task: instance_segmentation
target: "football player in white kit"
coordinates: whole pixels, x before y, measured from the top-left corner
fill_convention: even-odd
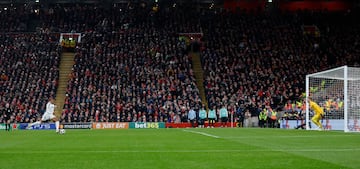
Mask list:
[[[37,121],[28,125],[27,128],[28,129],[32,129],[30,128],[34,125],[41,124],[43,122],[50,120],[54,121],[56,126],[56,131],[58,134],[59,130],[59,122],[55,115],[54,116],[54,111],[56,107],[55,103],[54,105],[55,99],[51,98],[47,104],[46,105],[46,110],[42,117],[40,121]]]

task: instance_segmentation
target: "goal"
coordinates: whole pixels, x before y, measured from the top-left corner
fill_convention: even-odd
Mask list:
[[[312,74],[306,75],[306,98],[311,97],[311,99],[320,105],[324,110],[326,116],[321,120],[324,130],[343,130],[346,132],[360,132],[360,125],[359,127],[360,119],[360,68],[344,66],[336,68]],[[318,127],[310,121],[314,113],[309,108],[309,103],[306,101],[306,129],[311,130]]]

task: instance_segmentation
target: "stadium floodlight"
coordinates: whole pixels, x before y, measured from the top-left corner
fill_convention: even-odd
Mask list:
[[[325,130],[343,130],[346,132],[360,132],[359,121],[360,123],[360,68],[344,66],[320,72],[306,75],[306,96],[307,100],[309,97],[323,108],[325,112],[325,116],[321,122]],[[315,125],[309,120],[313,114],[311,109],[309,109],[309,102],[307,101],[306,104],[306,129],[309,130],[313,129]]]

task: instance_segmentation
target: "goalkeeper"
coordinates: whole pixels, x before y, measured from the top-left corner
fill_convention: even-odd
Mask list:
[[[311,121],[319,127],[319,129],[323,130],[323,127],[320,121],[324,115],[324,112],[322,108],[316,103],[309,98],[308,100],[309,102],[310,107],[313,111],[314,112],[314,116],[312,117]]]

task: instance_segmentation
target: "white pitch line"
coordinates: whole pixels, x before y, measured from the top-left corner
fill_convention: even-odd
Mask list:
[[[280,136],[276,135],[278,136],[237,136],[221,137],[224,138],[229,139],[236,138],[240,139],[255,138],[311,138],[328,137],[350,137],[354,136],[359,137],[356,135],[300,135],[288,136],[290,135],[284,136]]]
[[[182,131],[193,133],[202,135],[215,138],[221,138],[218,136],[214,135],[202,132],[193,131],[189,130],[184,130]]]
[[[255,149],[250,149],[228,150],[108,150],[110,151],[102,150],[98,150],[100,151],[94,150],[85,151],[80,150],[78,151],[74,150],[70,151],[20,151],[22,152],[10,151],[8,152],[0,151],[0,154],[62,154],[83,153],[95,153],[93,154],[102,153],[222,153],[243,152],[280,152],[332,152],[343,152],[356,151],[360,151],[360,149],[356,149],[346,148],[344,149],[281,149],[277,150]]]

